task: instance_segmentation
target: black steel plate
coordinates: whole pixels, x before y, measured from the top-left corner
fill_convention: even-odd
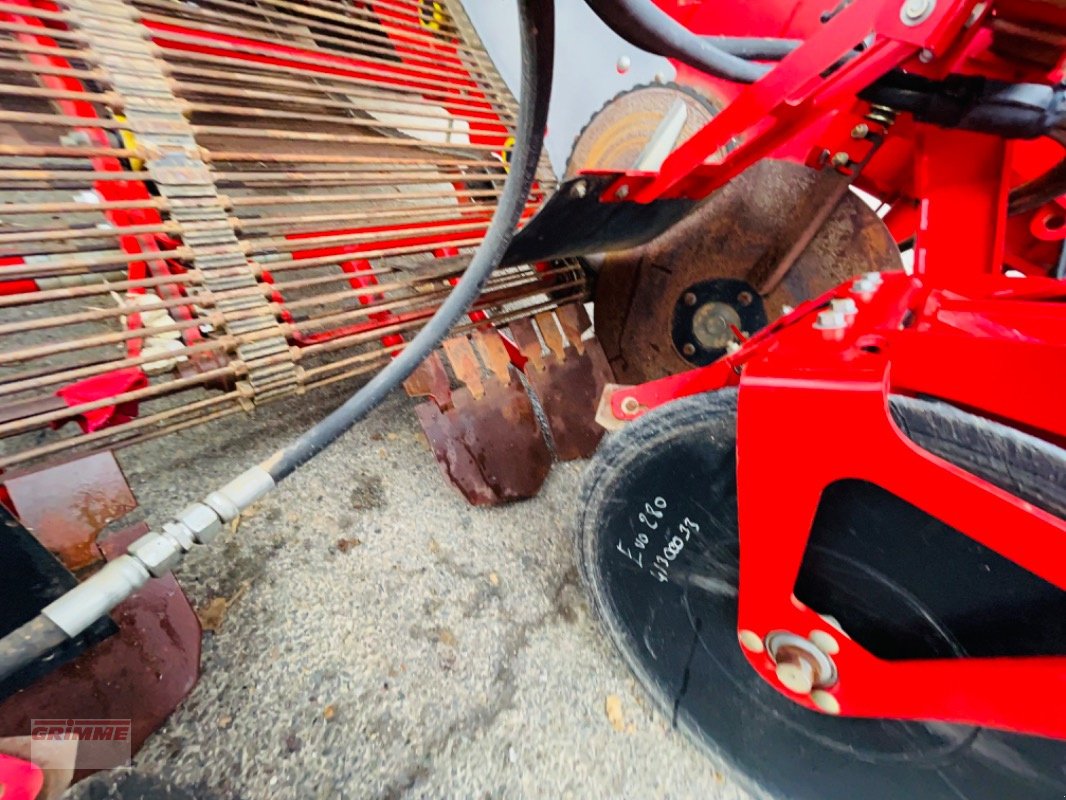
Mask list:
[[[0,504],[0,636],[6,635],[35,617],[42,609],[77,584],[77,580],[4,506]],[[56,668],[70,661],[90,646],[117,632],[117,626],[106,616],[81,635],[55,649],[50,655],[31,664],[0,682],[0,699],[5,698]]]

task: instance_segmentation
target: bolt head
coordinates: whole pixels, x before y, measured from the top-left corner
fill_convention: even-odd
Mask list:
[[[816,690],[810,694],[813,703],[818,709],[827,714],[834,715],[839,715],[842,711],[838,700],[830,693],[824,690]]]
[[[858,309],[854,299],[849,298],[837,298],[830,301],[830,307],[832,311],[838,312],[847,315],[853,315],[857,313]]]
[[[903,8],[903,13],[910,19],[915,19],[921,16],[925,11],[928,4],[928,0],[907,0]]]
[[[683,355],[687,356],[691,356],[695,354],[696,350],[695,346],[690,343],[686,343],[682,348]]]
[[[640,409],[639,401],[635,397],[629,396],[621,400],[620,409],[628,416],[632,416],[638,413]]]
[[[629,185],[622,185],[616,192],[615,196],[619,199],[625,199],[629,194]]]
[[[195,541],[201,544],[207,544],[214,540],[221,531],[223,526],[220,517],[212,508],[202,503],[195,503],[182,511],[177,517],[178,521],[186,526],[191,532]]]
[[[682,300],[686,306],[693,306],[696,304],[698,297],[692,292],[686,292],[683,296]]]
[[[747,650],[754,653],[760,653],[764,652],[765,648],[762,638],[757,635],[754,631],[743,629],[738,632],[738,638],[742,647]]]
[[[833,155],[831,162],[834,167],[842,168],[847,166],[851,161],[850,156],[848,153],[841,151]]]
[[[585,197],[587,193],[587,183],[583,180],[578,180],[571,189],[572,195],[580,199]]]
[[[754,299],[752,293],[747,291],[741,291],[737,296],[737,302],[744,307],[750,306]]]
[[[813,689],[815,680],[814,669],[808,660],[799,657],[784,659],[778,662],[775,669],[778,680],[788,689],[796,694],[805,695],[810,694]]]
[[[808,637],[811,642],[823,652],[830,656],[839,653],[840,647],[834,636],[827,632],[819,630],[812,630]]]
[[[838,331],[847,328],[848,324],[845,314],[831,309],[827,309],[819,313],[813,325],[814,329],[829,331]]]
[[[865,139],[869,132],[869,126],[864,123],[860,123],[852,129],[851,134],[852,138],[859,140]]]
[[[932,12],[935,7],[935,0],[906,0],[900,11],[900,18],[903,23],[909,26],[917,25],[924,21]]]

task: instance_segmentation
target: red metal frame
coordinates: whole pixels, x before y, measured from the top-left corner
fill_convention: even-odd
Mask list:
[[[1062,158],[1061,147],[932,128],[903,118],[893,127],[867,178],[880,197],[896,204],[888,221],[900,239],[915,235],[915,274],[886,274],[881,284],[851,282],[802,306],[742,344],[738,351],[707,367],[612,393],[610,406],[617,419],[632,419],[673,398],[738,385],[737,477],[741,559],[738,629],[764,638],[770,631],[825,632],[838,640],[838,683],[826,689],[846,716],[949,721],[1066,739],[1066,721],[1048,702],[1066,691],[1066,657],[882,661],[799,602],[792,594],[820,498],[827,486],[840,479],[862,479],[878,485],[1061,589],[1066,591],[1066,522],[915,446],[894,424],[888,411],[888,394],[932,396],[1066,447],[1066,283],[1044,277],[1004,278],[1006,266],[1030,275],[1046,274],[1048,255],[1057,255],[1066,223],[1059,200],[1020,220],[1007,217],[1007,192]],[[860,147],[846,139],[870,109],[854,100],[856,91],[898,66],[934,77],[962,71],[1050,82],[1058,78],[1007,64],[989,51],[984,22],[1011,3],[939,2],[924,24],[903,26],[898,0],[853,0],[762,80],[733,92],[734,101],[666,161],[658,174],[637,173],[621,176],[601,199],[616,202],[621,185],[639,202],[674,196],[703,197],[759,159],[772,155],[806,159],[806,154]],[[818,710],[810,695],[793,694],[778,680],[770,656],[744,649],[750,664],[769,684],[802,706]],[[834,298],[850,298],[859,308],[840,329],[824,330],[812,324]],[[712,4],[661,0],[679,19],[723,16]],[[820,74],[871,31],[876,32],[870,49],[824,80]],[[719,161],[707,158],[739,134],[746,139]],[[713,33],[781,35],[782,31],[736,29],[735,24]],[[797,13],[810,13],[812,6],[800,2]],[[886,178],[885,163],[900,174]]]
[[[656,0],[657,4],[696,33],[809,39],[816,33],[831,39],[834,48],[848,44],[841,27],[830,37],[828,27],[820,21],[827,8],[822,0],[772,0],[738,9],[735,5],[679,0]],[[1007,80],[1054,82],[1062,77],[1061,65],[1047,74],[1031,64],[1007,61],[990,47],[990,36],[983,24],[1002,8],[1032,20],[1056,21],[1048,4],[1002,0],[995,5],[976,5],[978,24],[969,25],[953,42],[931,34],[920,49],[937,57],[927,63],[908,54],[906,70],[939,78],[951,73],[976,74]],[[892,127],[892,135],[858,177],[855,185],[893,207],[892,230],[900,243],[911,238],[917,231],[917,216],[907,213],[921,196],[919,164],[923,147],[911,122],[903,118]],[[786,103],[784,110],[792,119],[790,133],[777,142],[762,142],[769,156],[815,165],[825,152],[848,152],[856,162],[861,160],[848,133],[870,109],[845,94],[842,102],[803,111],[803,104]],[[1005,266],[1027,274],[1048,274],[1056,265],[1066,228],[1062,202],[1055,199],[1031,211],[1010,217],[1006,225]],[[1043,173],[1062,158],[1063,147],[1047,139],[1013,142],[1007,156],[1007,180],[1013,188]],[[751,92],[741,86],[707,76],[683,64],[675,63],[678,82],[692,87],[723,105]],[[699,197],[718,186],[721,179],[711,168],[699,171],[714,178],[709,184],[702,176],[686,190]],[[665,166],[676,177],[687,177],[691,172],[678,160]],[[896,13],[895,30],[899,31],[898,4],[888,3],[888,17]],[[931,19],[911,30],[932,34]],[[871,78],[879,74],[865,65],[861,69]],[[892,30],[877,28],[879,35],[896,36]],[[956,224],[967,224],[960,206]],[[1049,218],[1060,224],[1051,230],[1044,224]],[[715,149],[709,145],[700,148],[706,156]],[[944,7],[942,13],[964,16]],[[749,118],[758,123],[758,113]],[[732,167],[724,176],[734,175]]]
[[[1066,738],[1066,721],[1047,705],[1066,688],[1066,657],[884,662],[827,625],[823,617],[797,603],[792,593],[822,490],[837,480],[856,477],[877,484],[1058,587],[1066,591],[1066,523],[914,445],[893,423],[887,411],[888,393],[933,395],[1066,445],[1066,427],[1060,403],[1066,388],[1066,286],[1054,280],[994,278],[972,282],[970,292],[934,288],[924,277],[887,274],[873,295],[854,294],[850,283],[802,307],[772,328],[752,338],[736,353],[705,368],[618,392],[611,399],[616,416],[633,418],[669,400],[730,385],[739,386],[737,473],[741,554],[738,628],[764,636],[772,630],[823,631],[834,635],[842,649],[834,656],[841,678],[829,691],[837,698],[843,715],[949,721]],[[833,297],[850,297],[860,305],[855,320],[843,334],[815,329],[813,320]],[[769,657],[745,651],[751,665],[772,685],[798,703],[816,709],[810,697],[791,693],[778,682]],[[630,397],[637,402],[640,411],[626,415]],[[773,486],[773,503],[765,494]]]

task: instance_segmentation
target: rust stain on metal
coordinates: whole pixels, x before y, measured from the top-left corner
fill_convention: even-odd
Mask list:
[[[404,383],[405,390],[410,397],[431,397],[441,408],[451,405],[451,389],[448,376],[438,353],[434,352],[426,358]]]
[[[136,508],[137,503],[116,460],[111,453],[105,452],[77,459],[44,469],[5,479],[4,483],[16,512],[27,528],[73,572],[99,561],[100,556],[93,546],[97,536],[103,528]]]
[[[510,357],[499,335],[496,331],[477,330],[472,334],[472,338],[483,364],[496,379],[502,383],[511,383],[510,364]]]
[[[544,370],[544,349],[534,329],[531,321],[527,319],[518,319],[509,324],[509,331],[511,336],[524,356],[528,361],[526,368],[527,375],[531,369]]]
[[[481,376],[481,367],[470,341],[464,336],[449,338],[442,343],[442,347],[458,380],[466,385],[475,399],[479,399],[484,396],[485,390]]]
[[[526,375],[544,410],[558,458],[565,461],[588,457],[594,452],[605,430],[596,423],[596,412],[604,386],[611,380],[611,369],[597,339],[581,340],[591,323],[582,304],[570,304],[550,313],[538,314],[535,320],[541,336],[551,351],[544,355],[531,321],[523,320],[513,323],[510,330],[524,352],[537,350],[538,359],[531,358],[526,368]]]
[[[807,231],[802,221],[810,219],[826,201],[826,192],[833,189],[834,181],[824,181],[822,192],[812,192],[820,173],[797,164],[765,159],[741,174],[671,229],[643,247],[608,255],[598,274],[595,297],[595,330],[618,382],[637,384],[692,368],[675,348],[671,335],[673,306],[693,283],[716,278],[764,281],[772,275],[777,282],[763,300],[770,321],[780,316],[783,308],[818,295],[863,271],[901,269],[899,251],[882,221],[859,197],[847,191],[783,276],[775,276],[773,267]]]
[[[532,403],[521,382],[513,379],[508,354],[497,332],[486,330],[472,333],[474,346],[467,337],[454,337],[443,342],[443,349],[459,382],[466,384],[452,390],[439,355],[432,355],[406,383],[407,392],[413,396],[429,396],[431,400],[416,406],[415,412],[436,459],[447,477],[472,505],[491,505],[536,496],[551,467],[551,454],[538,425]]]
[[[487,385],[485,396],[475,399],[466,387],[453,392],[453,407],[443,410],[431,401],[418,405],[415,410],[435,457],[447,477],[472,505],[491,505],[536,496],[546,479],[551,467],[551,455],[536,420],[531,402],[520,383],[503,384],[493,382]]]

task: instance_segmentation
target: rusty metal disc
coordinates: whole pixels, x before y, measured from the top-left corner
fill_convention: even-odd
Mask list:
[[[631,169],[664,118],[679,101],[684,102],[687,108],[687,116],[675,143],[675,147],[685,141],[706,124],[715,113],[716,107],[711,101],[692,91],[673,84],[654,84],[637,87],[619,94],[604,105],[577,136],[567,164],[564,181],[574,177],[579,171],[591,169]]]
[[[763,160],[733,180],[667,232],[642,247],[606,255],[599,270],[595,290],[595,328],[618,381],[635,384],[683,371],[705,362],[708,353],[675,336],[675,315],[689,289],[712,280],[749,281],[752,285],[749,291],[738,292],[738,303],[748,301],[758,282],[754,273],[765,270],[767,262],[787,252],[796,235],[797,221],[812,219],[824,197],[824,173],[791,162]],[[900,253],[883,222],[859,197],[848,191],[781,281],[760,300],[770,321],[780,316],[783,308],[820,294],[850,277],[866,271],[901,269]]]

